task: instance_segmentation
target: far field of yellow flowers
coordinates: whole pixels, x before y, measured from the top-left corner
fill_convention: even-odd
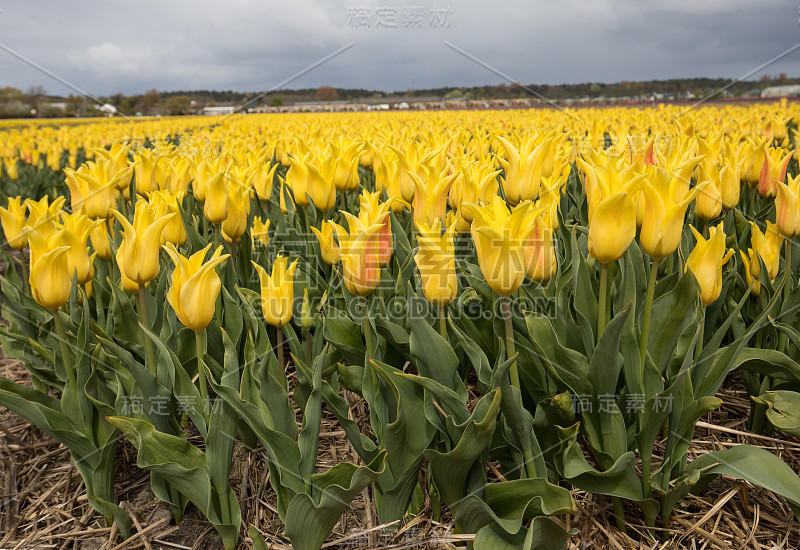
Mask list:
[[[684,498],[721,474],[743,479],[784,496],[793,510],[800,510],[800,478],[777,456],[755,446],[732,447],[694,457],[688,450],[697,421],[723,404],[716,394],[735,372],[752,398],[748,427],[755,433],[800,436],[799,256],[792,247],[800,231],[800,175],[796,152],[799,104],[783,102],[754,105],[591,109],[268,115],[0,124],[0,216],[5,241],[1,340],[4,353],[23,361],[33,377],[33,388],[0,377],[0,405],[10,408],[70,448],[93,507],[128,537],[132,524],[114,492],[116,446],[120,432],[138,451],[138,467],[149,470],[153,491],[180,521],[190,501],[212,522],[227,549],[244,539],[261,550],[270,536],[242,523],[238,498],[228,482],[235,444],[267,452],[276,513],[295,549],[318,550],[353,499],[365,490],[381,522],[409,521],[425,509],[437,520],[447,512],[460,532],[475,534],[474,549],[564,548],[572,534],[557,517],[573,513],[572,486],[610,498],[620,531],[635,517],[648,527],[667,523]],[[323,408],[336,418],[360,460],[320,471],[316,455]],[[346,391],[363,398],[369,406],[370,434],[351,420]],[[202,449],[186,440],[190,427],[206,441]]]

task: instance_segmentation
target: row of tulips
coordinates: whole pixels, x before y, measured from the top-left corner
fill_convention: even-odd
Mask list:
[[[376,128],[362,136],[329,137],[303,119],[303,132],[291,139],[272,126],[300,127],[292,117],[250,117],[225,121],[216,128],[185,126],[180,138],[118,141],[91,150],[91,161],[63,170],[70,197],[11,198],[0,213],[5,240],[14,250],[3,284],[3,352],[24,361],[33,376],[33,388],[0,378],[0,404],[16,411],[70,448],[93,507],[128,534],[132,525],[114,493],[114,457],[119,432],[138,450],[138,466],[150,471],[152,489],[179,522],[189,501],[204,513],[230,549],[240,540],[241,512],[228,478],[235,444],[267,451],[277,512],[294,547],[318,550],[354,497],[368,487],[382,523],[408,518],[428,507],[436,520],[446,506],[460,531],[475,534],[475,548],[565,547],[570,533],[553,517],[575,510],[568,486],[610,497],[620,530],[627,514],[641,514],[647,526],[666,523],[683,498],[720,475],[739,477],[785,496],[793,510],[800,506],[800,478],[778,457],[760,448],[740,446],[693,457],[689,449],[696,421],[722,404],[715,394],[739,371],[754,401],[748,424],[756,432],[800,433],[800,336],[794,322],[800,302],[790,244],[800,230],[793,124],[779,106],[755,114],[722,136],[703,117],[674,126],[660,138],[613,129],[596,117],[579,132],[572,121],[544,133],[489,124],[498,113],[454,132],[438,132],[434,115],[371,119]],[[323,406],[334,415],[359,458],[359,464],[341,463],[320,473],[316,459]],[[371,434],[363,434],[349,414],[348,392],[367,401]],[[631,114],[664,127],[664,112],[654,109]],[[266,547],[262,533],[251,527],[246,534],[257,548]],[[202,450],[187,442],[190,428],[206,441]]]

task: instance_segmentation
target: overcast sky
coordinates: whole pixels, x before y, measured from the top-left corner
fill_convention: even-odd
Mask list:
[[[108,0],[101,2],[82,0],[0,0],[0,42],[93,94],[140,93],[155,87],[160,90],[227,89],[258,92],[269,88],[353,41],[354,47],[289,84],[288,88],[330,86],[405,91],[415,82],[417,89],[453,85],[500,84],[503,79],[445,46],[446,40],[522,83],[548,84],[697,77],[739,77],[800,42],[799,0],[523,0],[501,1],[466,0],[445,2],[422,0],[227,0],[218,3],[207,0]],[[0,51],[0,86],[44,86],[49,93],[67,95],[71,90],[30,68],[4,51]],[[800,50],[758,73],[800,75]]]

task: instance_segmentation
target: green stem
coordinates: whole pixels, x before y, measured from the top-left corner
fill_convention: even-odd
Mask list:
[[[627,533],[625,514],[623,505],[621,497],[611,497],[613,505],[616,526],[619,531],[623,533]]]
[[[152,343],[149,337],[145,334],[144,330],[145,328],[149,330],[151,327],[149,321],[145,289],[140,283],[137,298],[137,303],[140,320],[142,327],[143,327],[142,334],[145,346],[147,361],[148,362],[150,371],[155,375],[157,375],[157,369],[155,363]]]
[[[521,398],[521,388],[517,363],[515,357],[516,355],[513,328],[513,321],[511,313],[511,309],[510,296],[506,295],[502,297],[502,310],[505,327],[507,351],[507,357],[513,360],[509,369],[509,375],[511,384],[520,391],[520,400]]]
[[[309,214],[309,210],[311,207],[310,203],[308,206],[303,209],[304,213],[306,234],[307,256],[310,263],[312,254],[312,243],[311,239],[314,238],[311,229]]]
[[[71,358],[66,340],[66,335],[59,315],[60,315],[59,309],[50,309],[54,319],[56,332],[55,337],[59,340],[65,370],[67,375],[67,378],[72,388],[77,390],[77,384],[75,371],[72,363]]]
[[[654,258],[651,263],[651,267],[649,276],[643,315],[642,328],[640,343],[640,354],[641,368],[644,369],[645,362],[647,355],[647,350],[652,309],[655,288],[660,260]]]
[[[220,245],[221,241],[221,225],[219,224],[215,224],[214,227],[214,244],[213,249],[214,251],[218,249]]]
[[[312,347],[312,338],[310,330],[306,328],[305,333],[305,338],[308,366],[311,367],[312,365],[313,359],[312,352],[313,354]]]
[[[608,263],[602,263],[600,268],[599,291],[599,295],[597,319],[597,340],[599,340],[607,324],[608,298]]]
[[[284,335],[281,327],[276,327],[276,341],[277,355],[279,366],[281,370],[285,370],[286,367],[284,355]]]
[[[697,344],[695,348],[695,360],[698,360],[702,352],[703,347],[705,326],[706,316],[706,306],[704,305],[702,309],[701,323],[700,328],[700,332]]]
[[[210,406],[208,392],[208,387],[205,370],[204,363],[203,331],[195,331],[195,340],[197,359],[197,365],[199,381],[199,387],[204,411],[210,411]]]
[[[362,296],[359,300],[360,304],[362,317],[361,321],[362,325],[362,330],[364,334],[367,354],[367,360],[372,359],[374,354],[374,349],[372,340],[371,329],[369,321],[367,298]]]
[[[784,269],[788,270],[789,276],[787,281],[783,289],[783,299],[784,303],[788,300],[792,287],[793,280],[792,275],[793,274],[792,267],[792,256],[791,252],[792,248],[792,238],[787,238],[786,243],[785,262]],[[780,331],[779,338],[778,350],[784,353],[787,351],[787,336],[784,331]],[[783,322],[791,323],[792,319]]]
[[[439,307],[439,331],[442,338],[446,340],[448,339],[447,334],[447,306],[445,305]]]

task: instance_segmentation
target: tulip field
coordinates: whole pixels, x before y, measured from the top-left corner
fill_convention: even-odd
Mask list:
[[[144,536],[117,488],[129,469],[148,473],[148,485],[178,525],[191,508],[207,519],[218,548],[318,550],[345,536],[346,516],[360,508],[374,525],[399,533],[422,523],[450,524],[452,537],[433,546],[485,550],[580,548],[577,491],[605,507],[604,536],[657,549],[688,528],[681,518],[711,487],[770,495],[775,507],[737,525],[776,522],[788,549],[800,543],[800,477],[780,446],[800,436],[800,252],[792,250],[800,231],[800,174],[796,151],[800,106],[784,101],[771,103],[625,108],[254,115],[0,123],[0,219],[4,238],[0,340],[4,355],[25,365],[26,377],[0,377],[0,408],[7,408],[68,449],[93,514],[84,521],[123,540]],[[699,421],[710,430],[730,388],[740,388],[740,411],[723,430],[752,434],[754,444],[722,444],[698,451],[691,445]],[[238,463],[265,459],[264,498],[252,501],[233,478]],[[745,543],[717,535],[713,521],[692,534],[713,549]],[[0,548],[27,548],[36,531],[19,528],[13,537],[0,529]],[[270,529],[254,524],[243,507],[271,514]],[[347,451],[322,462],[332,437]],[[365,412],[360,422],[353,417],[355,403]],[[136,465],[120,466],[129,451]]]

